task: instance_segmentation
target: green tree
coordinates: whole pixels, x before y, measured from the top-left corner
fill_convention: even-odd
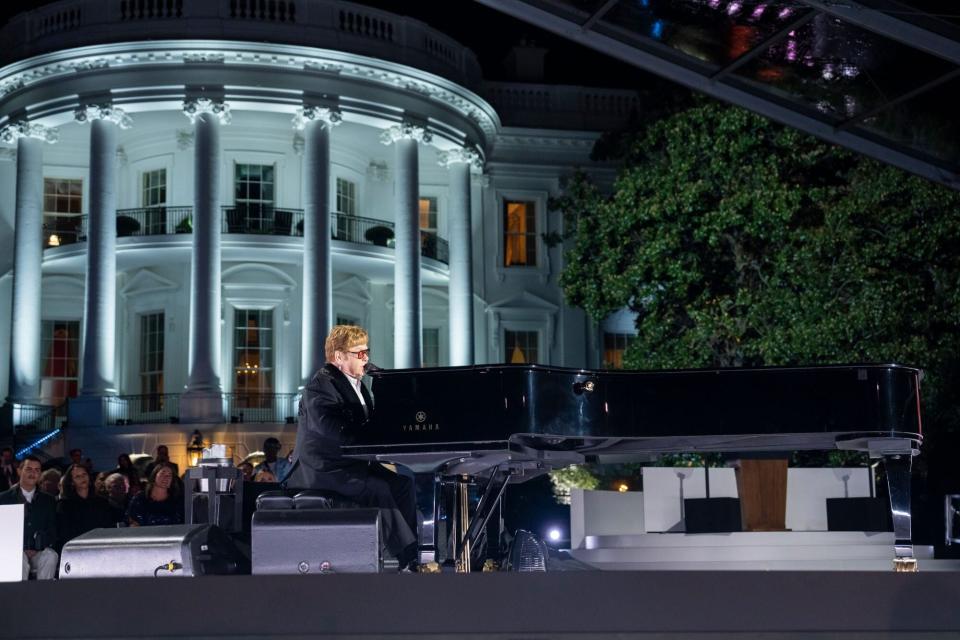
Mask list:
[[[575,174],[553,206],[564,215],[568,239],[562,283],[568,303],[582,307],[596,320],[624,307],[637,313],[637,336],[625,354],[628,367],[649,369],[723,366],[796,365],[848,362],[901,362],[920,366],[927,370],[924,386],[927,415],[946,425],[957,424],[956,403],[946,401],[954,385],[960,330],[960,196],[956,192],[832,146],[738,108],[705,102],[650,124],[647,129],[606,147],[622,150],[624,163],[611,195],[604,195],[582,174]]]

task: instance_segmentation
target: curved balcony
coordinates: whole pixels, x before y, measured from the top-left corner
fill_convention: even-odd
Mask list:
[[[432,72],[469,88],[478,87],[481,76],[480,66],[473,53],[455,40],[417,20],[364,6],[333,0],[217,0],[198,2],[179,0],[63,0],[15,16],[0,32],[0,39],[5,45],[0,53],[0,64],[74,47],[149,39],[245,40],[326,48],[389,60]]]
[[[303,237],[303,209],[276,208],[271,206],[232,205],[222,207],[222,234],[261,235]],[[117,237],[153,236],[188,233],[192,232],[192,206],[160,206],[143,208],[119,209],[116,213]],[[355,244],[394,247],[394,222],[334,212],[330,212],[331,236],[333,240]],[[45,216],[43,227],[43,245],[45,249],[86,241],[87,215]],[[448,241],[432,232],[421,231],[421,256],[449,264]]]

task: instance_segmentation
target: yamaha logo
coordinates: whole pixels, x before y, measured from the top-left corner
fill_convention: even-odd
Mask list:
[[[440,425],[437,423],[427,423],[427,415],[425,411],[417,411],[415,414],[415,423],[411,424],[405,424],[401,425],[401,430],[405,432],[431,432],[440,430]]]

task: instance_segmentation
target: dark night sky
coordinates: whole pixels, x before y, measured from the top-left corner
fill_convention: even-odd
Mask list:
[[[420,19],[467,46],[477,54],[487,80],[509,80],[502,63],[512,46],[523,40],[530,41],[549,50],[546,60],[545,82],[631,89],[655,89],[669,83],[604,55],[570,42],[470,0],[422,0],[400,3],[395,0],[362,0],[357,3]],[[49,4],[54,0],[16,1],[0,2],[0,23],[5,23],[11,17],[22,11]]]

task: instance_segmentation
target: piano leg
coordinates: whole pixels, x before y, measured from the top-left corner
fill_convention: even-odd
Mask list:
[[[456,572],[470,572],[472,568],[472,555],[474,544],[479,538],[500,501],[508,483],[511,470],[498,466],[493,471],[485,486],[484,491],[477,506],[472,519],[469,519],[468,498],[469,483],[465,481],[458,482],[458,497],[460,509],[459,519],[462,524],[462,535],[458,539],[455,556]]]
[[[889,494],[895,540],[895,547],[894,570],[898,572],[913,572],[918,570],[916,559],[913,554],[911,512],[911,476],[912,454],[908,453],[883,455]]]

